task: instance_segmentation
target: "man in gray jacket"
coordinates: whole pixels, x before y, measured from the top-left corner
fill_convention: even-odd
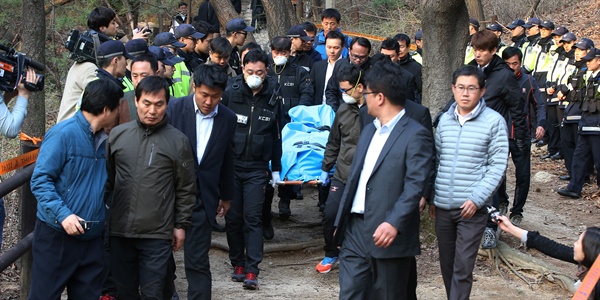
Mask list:
[[[135,92],[135,103],[138,119],[113,128],[107,143],[107,170],[108,176],[105,192],[110,210],[111,269],[116,285],[118,299],[139,299],[141,294],[141,299],[162,299],[168,263],[173,251],[177,251],[182,247],[185,237],[185,229],[190,226],[192,209],[196,199],[196,177],[194,156],[189,139],[181,132],[169,124],[166,115],[167,105],[169,98],[169,85],[163,78],[156,76],[148,76],[137,84]]]
[[[455,102],[441,117],[435,136],[437,174],[435,182],[435,195],[429,209],[430,216],[436,220],[435,225],[440,257],[440,265],[448,299],[469,299],[473,280],[472,274],[479,246],[488,217],[485,207],[492,206],[492,197],[504,177],[508,158],[508,139],[505,119],[498,113],[486,105],[482,96],[486,93],[483,73],[476,66],[463,66],[454,72],[452,89]]]

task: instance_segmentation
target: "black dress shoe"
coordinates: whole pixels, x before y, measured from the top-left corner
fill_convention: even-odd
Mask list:
[[[577,199],[581,197],[581,195],[580,194],[573,191],[569,190],[565,188],[563,189],[558,189],[557,192],[558,194],[563,196],[572,198]]]
[[[549,158],[553,155],[549,153],[548,153],[546,154],[542,156],[541,155],[541,159],[545,159],[544,160]]]
[[[225,226],[221,225],[215,221],[214,225],[212,226],[212,230],[216,232],[225,232],[226,230]]]
[[[568,181],[571,179],[571,176],[567,174],[568,175],[563,175],[559,176],[560,181],[561,180]]]
[[[536,147],[542,147],[548,144],[542,140],[541,140],[536,143]]]
[[[264,239],[268,240],[272,240],[274,237],[274,230],[273,226],[271,222],[269,222],[263,224],[263,235]]]
[[[551,156],[550,159],[554,160],[558,160],[563,159],[563,157],[561,153],[559,152],[557,152],[557,153]]]

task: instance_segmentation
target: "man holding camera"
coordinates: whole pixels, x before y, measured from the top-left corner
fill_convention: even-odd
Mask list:
[[[88,84],[82,97],[81,108],[73,117],[52,127],[45,136],[31,180],[31,190],[37,201],[37,220],[34,232],[32,253],[33,257],[32,274],[32,282],[29,295],[30,299],[59,299],[66,286],[69,299],[98,299],[101,293],[103,262],[103,240],[102,236],[105,213],[103,190],[107,178],[105,141],[109,138],[104,129],[113,126],[118,115],[119,100],[123,96],[122,87],[110,80],[100,79]]]

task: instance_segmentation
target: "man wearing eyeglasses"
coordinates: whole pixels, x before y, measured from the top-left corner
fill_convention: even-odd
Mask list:
[[[191,72],[202,63],[202,62],[197,59],[194,53],[195,52],[196,44],[198,40],[205,37],[205,34],[196,31],[196,30],[192,25],[188,24],[182,24],[176,28],[174,33],[179,42],[186,44],[177,50],[177,54],[184,59],[184,61],[187,67]]]
[[[241,74],[242,70],[240,64],[240,56],[239,49],[245,42],[246,37],[249,32],[253,32],[255,28],[246,24],[242,18],[236,18],[229,21],[226,26],[226,37],[231,44],[233,48],[230,56],[229,63],[230,67],[235,71],[237,75]]]
[[[508,151],[507,125],[503,117],[487,105],[486,95],[489,91],[484,84],[485,76],[480,67],[467,65],[460,68],[453,73],[452,88],[455,103],[441,116],[435,135],[436,160],[437,172],[433,201],[430,202],[429,211],[431,218],[435,220],[435,226],[438,243],[442,275],[448,299],[469,299],[473,281],[473,271],[481,238],[486,226],[488,215],[486,208],[491,205],[494,192],[502,181],[507,167]],[[480,45],[474,42],[476,58]],[[495,35],[489,31],[496,41]]]

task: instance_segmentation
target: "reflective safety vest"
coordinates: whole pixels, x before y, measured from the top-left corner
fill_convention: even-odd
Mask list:
[[[466,46],[465,59],[464,63],[465,65],[472,61],[475,58],[474,53],[474,49],[470,44]]]
[[[124,93],[126,92],[135,90],[135,89],[131,80],[125,76],[123,79],[122,83],[124,87],[123,91]]]
[[[173,96],[178,98],[187,96],[190,94],[191,86],[191,74],[184,62],[179,63],[175,64],[175,70],[173,76],[173,84],[174,94]]]
[[[416,51],[412,52],[410,54],[415,61],[422,65],[422,58],[421,54],[420,54]]]

